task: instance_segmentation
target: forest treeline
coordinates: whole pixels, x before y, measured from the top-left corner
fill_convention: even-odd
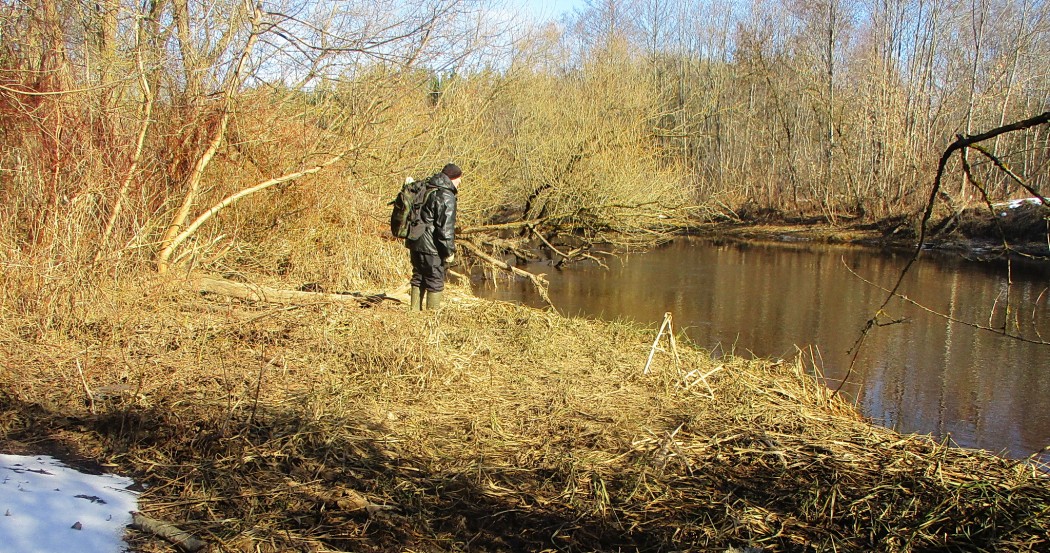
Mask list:
[[[361,235],[381,235],[386,202],[406,176],[424,176],[452,159],[466,169],[460,222],[479,254],[515,252],[506,229],[570,250],[575,244],[556,242],[562,234],[629,245],[659,240],[679,221],[768,210],[835,222],[917,214],[924,206],[939,156],[951,140],[1050,110],[1050,8],[1044,0],[765,0],[727,3],[708,0],[596,0],[556,21],[538,23],[483,0],[266,0],[0,0],[0,253],[9,271],[26,267],[33,276],[76,267],[212,267],[286,274],[340,273],[343,283],[379,280],[354,253]],[[984,143],[987,155],[963,157],[971,171],[950,170],[940,198],[953,210],[984,198],[1002,199],[1048,188],[1050,129],[1040,124]],[[340,259],[321,270],[310,258]]]

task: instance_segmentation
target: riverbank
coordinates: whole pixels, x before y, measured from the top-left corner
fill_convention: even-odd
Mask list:
[[[176,282],[143,281],[131,290],[101,290],[108,306],[87,313],[81,324],[46,336],[24,336],[10,326],[4,330],[0,418],[4,450],[59,452],[131,476],[147,486],[139,501],[143,513],[175,524],[226,551],[352,550],[455,551],[725,551],[732,547],[779,551],[1045,550],[1050,544],[1050,476],[1033,466],[980,451],[960,449],[871,425],[797,363],[721,358],[663,336],[654,351],[655,328],[571,318],[501,302],[481,301],[458,289],[441,313],[410,314],[397,302],[273,306],[187,292]],[[168,546],[142,534],[132,534],[133,547],[140,552],[167,551]]]
[[[958,212],[933,217],[927,226],[922,249],[988,261],[1010,259],[1050,265],[1050,210],[1035,198],[993,204],[992,208],[981,206],[963,209]],[[765,211],[756,213],[741,210],[740,216],[699,223],[690,227],[689,234],[711,238],[779,242],[810,242],[836,244],[851,244],[903,252],[914,251],[919,241],[919,216],[909,217],[899,216],[884,220],[858,222],[843,218],[834,224],[822,219],[802,219],[785,214]]]

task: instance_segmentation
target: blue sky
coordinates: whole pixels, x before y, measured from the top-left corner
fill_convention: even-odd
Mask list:
[[[586,4],[586,0],[504,0],[507,8],[512,9],[516,8],[527,13],[537,20],[557,18],[564,13],[573,11],[575,9],[582,9]]]

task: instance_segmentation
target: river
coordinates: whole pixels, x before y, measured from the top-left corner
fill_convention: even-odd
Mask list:
[[[715,356],[729,354],[747,357],[794,359],[801,351],[808,364],[818,366],[829,384],[848,394],[871,420],[906,433],[928,434],[963,447],[983,448],[1014,458],[1027,457],[1050,445],[1050,345],[1025,342],[969,325],[1002,327],[1005,320],[1013,332],[1035,341],[1050,341],[1050,267],[1014,267],[1008,274],[1006,266],[925,253],[908,273],[899,291],[924,307],[898,299],[890,302],[866,336],[851,372],[850,353],[887,294],[876,286],[893,287],[911,253],[895,254],[866,248],[795,243],[754,243],[681,239],[653,251],[608,260],[608,269],[583,263],[561,271],[541,262],[523,268],[548,275],[551,300],[561,314],[637,321],[657,328],[670,311],[676,331]],[[520,302],[539,307],[545,305],[528,282],[474,282],[477,296]]]

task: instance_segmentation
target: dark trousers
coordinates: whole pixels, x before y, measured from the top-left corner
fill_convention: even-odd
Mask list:
[[[413,271],[411,281],[411,286],[420,288],[427,291],[439,292],[443,291],[447,270],[447,268],[440,256],[410,251],[410,258]]]

